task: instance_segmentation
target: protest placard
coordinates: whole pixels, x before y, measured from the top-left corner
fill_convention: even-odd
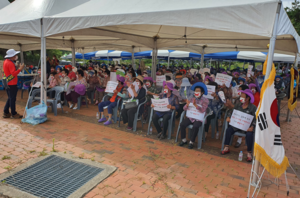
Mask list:
[[[168,98],[163,98],[165,99],[151,99],[152,103],[154,106],[154,110],[157,111],[161,112],[170,111],[170,109],[166,107],[170,104],[169,103]]]
[[[110,72],[110,81],[117,82],[117,79],[116,72]]]
[[[108,81],[106,87],[105,92],[110,93],[114,93],[114,91],[117,87],[118,86],[118,82],[110,81]]]
[[[253,65],[249,65],[248,68],[247,73],[247,77],[251,77],[253,75],[252,68],[253,70]]]
[[[213,93],[215,93],[215,86],[210,85],[206,85],[208,93],[207,95],[202,95],[205,97],[209,99],[213,99],[214,97],[210,95]]]
[[[251,124],[254,117],[254,116],[247,114],[243,112],[237,110],[233,110],[232,117],[231,115],[230,121],[230,125],[243,131],[247,131],[250,127]]]
[[[156,86],[163,86],[163,82],[166,81],[166,76],[164,75],[160,76],[156,76]]]
[[[219,91],[218,94],[220,98],[223,102],[224,103],[226,103],[226,100],[225,95],[223,91]]]
[[[191,69],[190,71],[193,76],[196,72],[197,75],[198,71],[197,69]]]
[[[226,74],[217,73],[217,75],[215,81],[217,84],[221,85],[225,84],[227,88],[228,87],[229,89],[230,85],[230,84],[232,80],[232,76],[230,76]]]
[[[38,88],[42,87],[42,83],[40,82],[36,82],[32,87]]]
[[[204,120],[205,113],[202,113],[197,110],[195,106],[191,103],[190,104],[188,107],[188,109],[186,115],[189,119],[190,118],[202,121]]]
[[[207,72],[210,73],[210,68],[204,68],[203,71],[203,73]]]

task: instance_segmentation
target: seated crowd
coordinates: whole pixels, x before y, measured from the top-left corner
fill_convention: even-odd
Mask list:
[[[66,100],[72,109],[77,109],[78,98],[82,95],[87,95],[87,102],[91,104],[98,105],[99,118],[98,122],[105,125],[109,125],[118,120],[113,120],[113,109],[120,108],[120,118],[127,126],[127,130],[132,130],[134,126],[135,115],[145,123],[151,120],[156,130],[158,139],[163,139],[167,136],[170,120],[174,113],[174,119],[182,119],[179,124],[181,141],[178,146],[183,146],[187,143],[189,150],[194,147],[200,126],[204,128],[205,139],[212,123],[217,127],[216,139],[220,138],[218,128],[222,125],[221,118],[222,113],[227,112],[223,122],[230,123],[232,113],[235,110],[254,116],[250,126],[245,132],[230,125],[226,128],[225,135],[225,146],[221,154],[224,155],[230,152],[229,146],[233,135],[237,132],[245,134],[247,149],[247,161],[251,162],[255,128],[255,113],[260,101],[260,88],[263,82],[263,76],[261,71],[254,70],[251,76],[247,78],[247,70],[242,70],[226,71],[222,69],[217,70],[213,68],[201,74],[199,72],[199,67],[193,74],[190,68],[177,68],[173,67],[170,69],[163,67],[157,70],[156,76],[165,76],[166,81],[158,86],[147,71],[135,70],[130,66],[128,67],[124,65],[115,67],[113,66],[108,67],[104,64],[100,67],[91,64],[88,68],[80,67],[78,69],[68,65],[63,68],[51,68],[48,79],[49,89],[57,86],[61,86],[65,87],[65,94],[62,94],[61,101]],[[288,75],[284,74],[275,78],[275,83],[276,94],[283,92],[289,85]],[[119,70],[125,71],[124,75],[116,75],[117,84],[113,93],[106,93],[105,90],[112,74]],[[154,110],[151,119],[150,118],[150,112],[156,107],[152,103],[152,99],[168,99],[167,111]],[[229,87],[224,84],[218,84],[215,80],[218,72],[233,77]],[[199,117],[199,119],[186,115],[184,118],[182,112],[187,112],[191,107],[205,118]],[[38,74],[31,85],[41,80],[40,68]],[[242,137],[238,137],[235,147],[238,148],[242,142]],[[127,105],[126,100],[134,101],[138,101],[137,105]],[[192,128],[188,139],[186,135],[188,126]],[[211,122],[216,118],[220,121],[216,123]],[[103,112],[107,107],[108,116]],[[106,95],[107,100],[103,100]]]

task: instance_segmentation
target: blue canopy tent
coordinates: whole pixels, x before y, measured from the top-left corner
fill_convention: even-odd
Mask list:
[[[102,51],[97,51],[91,52],[84,54],[84,58],[87,59],[95,59],[100,60],[97,58],[108,58],[106,59],[113,58],[130,58],[132,57],[132,53],[124,51],[110,50],[100,50]]]

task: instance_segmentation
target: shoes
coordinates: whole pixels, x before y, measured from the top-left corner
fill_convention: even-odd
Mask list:
[[[189,143],[188,149],[193,149],[193,144],[191,143]]]
[[[107,121],[103,124],[105,125],[109,125],[112,124],[111,120]]]
[[[5,114],[7,113],[3,113],[3,118],[10,118],[11,117],[11,113]]]
[[[222,150],[221,155],[224,155],[230,153],[230,152],[229,148],[227,151],[223,151]]]
[[[15,115],[11,115],[11,119],[19,119],[23,118],[23,116],[18,114],[17,112]]]
[[[234,147],[237,148],[238,148],[242,145],[238,142],[237,141]]]
[[[186,142],[180,141],[182,142],[178,145],[182,147],[183,146],[188,143]]]
[[[73,109],[73,110],[77,110],[78,108],[76,105]]]
[[[71,110],[74,105],[72,104],[69,106],[69,107]]]
[[[62,107],[60,103],[58,103],[57,106],[57,108],[61,108]]]
[[[127,127],[127,130],[132,130],[134,128],[132,127]]]
[[[97,121],[99,122],[97,123],[105,122],[107,120],[105,119],[107,118],[103,117]]]
[[[246,161],[248,162],[252,162],[252,157],[247,157]]]
[[[97,100],[94,105],[98,105],[99,104],[98,100]]]
[[[162,132],[161,132],[157,134],[157,138],[160,138],[162,134]]]
[[[161,140],[166,138],[164,134],[162,134],[159,139]]]

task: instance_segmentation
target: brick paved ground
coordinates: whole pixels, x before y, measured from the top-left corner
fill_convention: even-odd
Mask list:
[[[201,150],[191,150],[179,147],[174,142],[174,138],[170,141],[159,141],[154,136],[146,136],[146,133],[139,130],[135,133],[124,131],[124,127],[119,128],[115,126],[107,127],[97,123],[95,118],[96,112],[96,106],[89,106],[89,108],[83,107],[78,111],[65,110],[69,112],[63,114],[59,110],[59,115],[55,117],[49,112],[49,122],[36,126],[25,124],[20,124],[20,121],[0,118],[0,173],[7,171],[30,159],[46,154],[50,154],[52,150],[52,141],[55,137],[55,150],[68,153],[118,167],[118,169],[112,176],[105,180],[85,196],[94,198],[103,197],[209,197],[246,197],[250,174],[251,164],[237,161],[239,150],[246,150],[245,145],[240,149],[234,149],[231,155],[223,157],[219,155],[221,141],[209,138]],[[293,111],[291,124],[284,122],[285,100],[282,105],[283,109],[281,120],[283,141],[289,161],[298,171],[300,163],[299,131],[297,114]],[[279,188],[265,180],[264,185],[258,197],[286,197],[285,186],[285,181],[280,180]],[[300,185],[294,174],[289,169],[288,174],[288,181],[291,187],[290,197],[299,197]],[[25,105],[25,99],[18,98],[17,110],[21,113]],[[0,90],[0,107],[3,108],[5,99],[4,92]]]

